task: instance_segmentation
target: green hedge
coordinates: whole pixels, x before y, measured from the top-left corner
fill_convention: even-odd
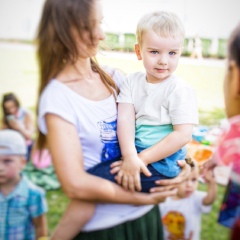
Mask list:
[[[227,54],[227,40],[225,39],[219,39],[218,42],[218,48],[217,57],[220,58],[225,58]]]
[[[125,33],[121,35],[117,33],[106,32],[105,34],[104,47],[106,49],[118,51],[128,51],[133,52],[134,50],[134,46],[136,42],[136,35],[132,33]],[[218,49],[216,55],[212,56],[212,55],[210,51],[211,49],[212,39],[208,38],[201,38],[202,44],[202,53],[203,57],[213,57],[224,58],[226,57],[227,45],[227,39],[221,39],[223,38],[218,39]],[[189,49],[189,42],[193,40],[193,38],[192,37],[188,37],[184,39],[184,43],[183,56],[190,56],[191,54],[192,49]]]

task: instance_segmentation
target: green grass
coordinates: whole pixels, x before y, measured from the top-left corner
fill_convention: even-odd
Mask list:
[[[225,190],[225,187],[218,185],[218,191],[217,198],[214,203],[212,207],[212,211],[208,214],[203,214],[202,217],[201,240],[225,240],[229,239],[229,229],[217,223],[218,215],[219,211],[222,201]],[[206,191],[207,187],[205,184],[199,184],[198,190]]]
[[[0,94],[11,91],[16,93],[19,97],[23,105],[34,110],[36,107],[38,83],[38,69],[34,50],[14,48],[0,48]],[[210,66],[199,64],[184,64],[179,65],[176,73],[188,82],[196,91],[198,98],[200,113],[200,118],[201,124],[206,124],[208,125],[217,124],[219,120],[224,118],[222,85],[224,74],[224,66]],[[219,185],[217,201],[214,203],[213,210],[210,214],[202,216],[202,240],[224,240],[228,239],[229,230],[216,223],[220,204],[222,200],[224,189],[225,188]],[[47,198],[49,206],[49,210],[47,215],[50,231],[52,231],[56,225],[68,202],[67,197],[63,194],[61,190],[56,191],[49,191],[47,194]],[[131,59],[119,57],[114,57],[106,55],[99,55],[99,63],[112,66],[121,69],[126,73],[143,70],[142,62],[137,61],[136,58]],[[200,184],[198,189],[205,189],[205,185]]]
[[[19,96],[23,105],[30,107],[36,106],[38,86],[38,68],[34,50],[18,49],[0,48],[0,95],[6,92],[13,91]],[[198,64],[179,64],[176,74],[180,76],[194,88],[198,98],[199,108],[207,112],[211,111],[215,108],[224,108],[222,85],[224,76],[224,66],[209,66]],[[143,70],[142,62],[133,57],[133,59],[113,57],[110,55],[105,54],[106,56],[100,54],[98,58],[100,64],[104,64],[116,67],[127,73],[137,71]]]

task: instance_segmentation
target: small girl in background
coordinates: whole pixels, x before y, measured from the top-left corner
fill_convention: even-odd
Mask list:
[[[34,125],[34,123],[32,117],[30,113],[27,109],[21,107],[20,102],[16,95],[13,93],[7,93],[3,95],[2,102],[3,120],[1,125],[2,125],[1,129],[11,129],[17,131],[24,137],[27,147],[27,152],[26,159],[29,160],[31,148],[33,143]]]
[[[161,212],[164,229],[164,239],[169,240],[177,239],[186,240],[196,240],[200,239],[201,223],[201,213],[207,213],[211,211],[211,205],[216,198],[217,190],[217,186],[213,174],[213,173],[210,169],[204,177],[205,182],[208,186],[207,192],[197,191],[199,171],[196,162],[193,162],[192,170],[190,176],[183,182],[179,185],[177,195],[172,197],[168,197],[164,203],[158,204]]]
[[[228,46],[228,66],[224,83],[224,87],[225,107],[229,125],[224,130],[213,158],[204,164],[203,169],[205,171],[214,168],[218,164],[232,165],[232,170],[229,181],[220,211],[218,222],[223,225],[232,229],[231,240],[239,240],[240,232],[240,25],[239,23],[230,36]]]

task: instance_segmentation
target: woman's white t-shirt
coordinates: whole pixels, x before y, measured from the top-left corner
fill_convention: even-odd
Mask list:
[[[103,161],[114,158],[118,158],[120,151],[117,139],[116,130],[117,112],[116,103],[113,95],[101,101],[93,101],[80,96],[64,84],[54,79],[49,82],[40,97],[38,122],[40,131],[44,134],[47,134],[47,128],[45,119],[45,115],[48,113],[55,114],[76,127],[82,146],[85,170],[90,168]],[[142,206],[138,206],[118,204],[97,204],[96,210],[93,218],[85,225],[84,230],[89,231],[103,229],[117,225],[124,222],[138,218],[147,212],[152,208],[152,205]],[[121,88],[121,84],[125,79],[125,75],[115,70],[110,69],[106,69],[115,81],[119,88]]]

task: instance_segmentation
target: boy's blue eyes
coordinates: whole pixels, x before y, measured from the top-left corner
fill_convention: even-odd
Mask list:
[[[150,51],[150,53],[155,54],[159,53],[157,52],[159,51]]]
[[[170,57],[171,56],[176,55],[176,52],[170,51],[172,52],[169,52]],[[150,53],[154,54],[158,54],[160,52],[156,51],[150,51]]]
[[[170,54],[171,56],[177,54],[174,52],[169,52],[169,56]]]

